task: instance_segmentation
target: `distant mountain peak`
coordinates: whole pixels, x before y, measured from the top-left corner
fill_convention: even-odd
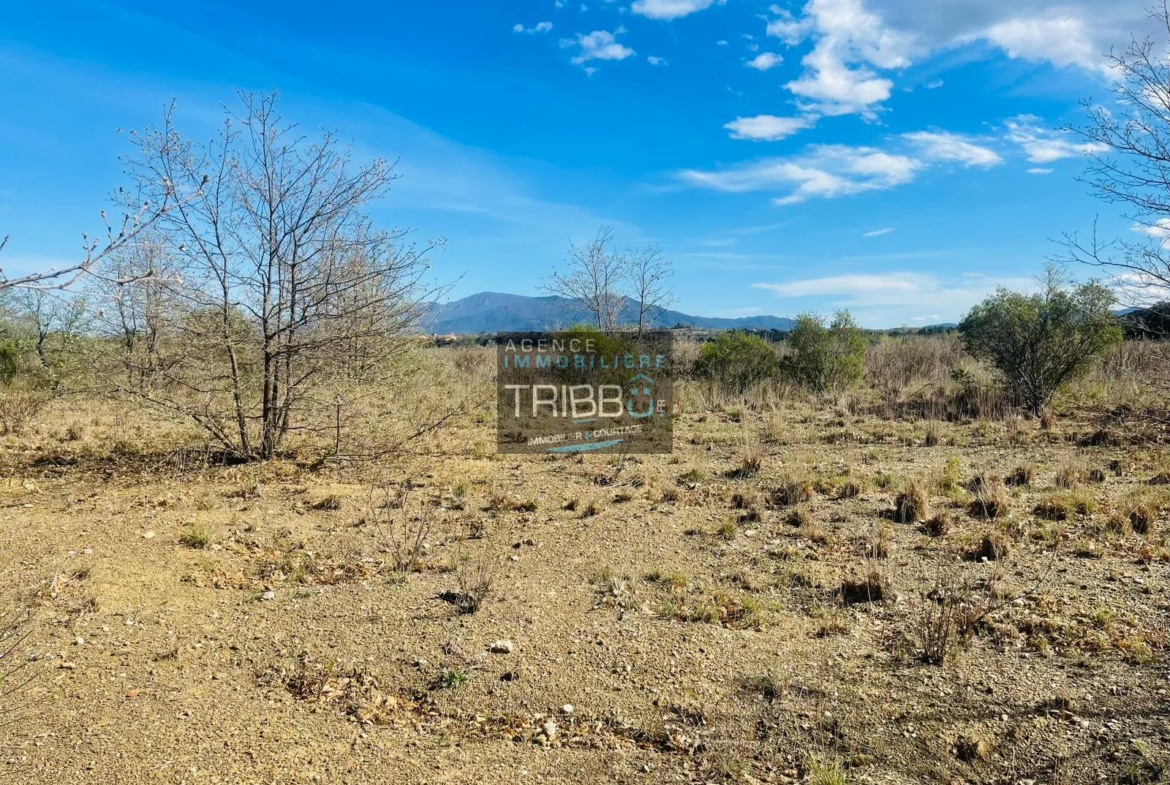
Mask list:
[[[481,292],[447,303],[435,303],[429,306],[422,323],[423,329],[431,333],[475,334],[489,332],[555,329],[590,321],[590,315],[576,300],[554,296],[533,297],[496,292]],[[764,329],[787,330],[794,324],[791,319],[766,315],[729,318],[695,316],[672,310],[657,308],[651,314],[653,327],[670,328],[680,325],[711,329]],[[622,314],[623,321],[636,321],[637,301],[627,298]]]

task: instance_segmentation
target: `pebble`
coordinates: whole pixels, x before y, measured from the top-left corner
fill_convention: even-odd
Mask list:
[[[565,704],[561,709],[564,714],[568,715],[572,715],[575,711],[575,707],[571,704]]]
[[[275,591],[269,590],[264,592],[261,596],[261,600],[275,600]]]
[[[145,539],[153,539],[157,534],[152,530],[146,532],[141,536]]]
[[[76,637],[74,641],[74,645],[84,645],[85,641],[83,637],[79,636],[77,637]]]
[[[543,724],[542,728],[546,737],[551,741],[551,740],[555,739],[557,732],[557,726],[555,722],[551,721],[548,721]]]
[[[491,653],[498,654],[512,654],[514,646],[511,640],[497,640],[490,645],[489,650]]]

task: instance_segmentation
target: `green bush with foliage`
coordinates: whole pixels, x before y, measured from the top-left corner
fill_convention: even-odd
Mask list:
[[[15,378],[19,369],[21,353],[18,346],[15,341],[0,341],[0,384],[10,384]]]
[[[971,310],[958,327],[967,351],[990,362],[1002,375],[1017,404],[1039,414],[1063,385],[1085,372],[1106,349],[1122,340],[1122,330],[1111,309],[1116,299],[1110,290],[1095,282],[1079,285],[1066,284],[1057,270],[1050,268],[1043,292],[1028,295],[1002,288]]]
[[[742,332],[722,332],[701,348],[695,368],[697,375],[735,389],[742,393],[754,384],[774,376],[777,369],[777,356],[771,344],[758,336]]]
[[[799,314],[787,339],[793,354],[785,360],[784,370],[798,383],[819,393],[844,389],[857,382],[862,376],[867,340],[864,332],[854,321],[848,311],[839,311],[827,327],[823,318],[814,314]]]

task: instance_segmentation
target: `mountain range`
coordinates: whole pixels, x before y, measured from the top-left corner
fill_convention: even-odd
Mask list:
[[[589,323],[591,315],[575,300],[556,296],[534,297],[492,292],[482,292],[447,303],[434,303],[429,305],[422,321],[422,328],[429,333],[477,334],[484,332],[517,331],[535,331],[561,328],[580,323]],[[791,329],[793,322],[790,318],[765,315],[729,318],[695,316],[663,308],[654,308],[650,315],[653,326],[669,328],[681,325],[709,329],[772,329],[784,331]],[[637,322],[637,302],[626,297],[619,316],[623,322]]]

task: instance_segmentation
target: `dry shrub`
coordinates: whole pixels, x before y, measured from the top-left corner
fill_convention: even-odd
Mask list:
[[[1034,476],[1034,468],[1031,466],[1018,467],[1003,480],[1005,484],[1012,487],[1026,487],[1032,484]]]
[[[844,605],[873,602],[880,602],[884,600],[889,586],[888,580],[875,566],[861,579],[850,578],[843,581],[837,591],[838,596]]]
[[[921,596],[919,612],[914,624],[914,631],[922,660],[930,665],[942,665],[958,648],[966,646],[974,632],[975,620],[980,617],[986,605],[976,598],[969,584],[954,577],[939,579],[930,591]]]
[[[858,497],[861,493],[861,489],[858,483],[851,481],[847,481],[838,488],[838,499],[850,499]]]
[[[787,477],[771,492],[769,500],[774,507],[785,507],[801,504],[811,499],[812,491],[810,483],[806,480]]]
[[[1011,538],[1004,529],[994,529],[984,534],[977,549],[973,552],[972,557],[979,559],[985,559],[989,561],[997,561],[1006,557],[1011,549]]]
[[[896,498],[893,513],[893,519],[900,523],[914,523],[926,517],[928,513],[928,501],[926,495],[917,483],[910,482]]]
[[[908,336],[884,337],[868,346],[864,359],[864,377],[882,396],[884,400],[894,401],[901,397],[905,390],[948,379],[963,357],[963,352],[959,338],[955,335],[923,336]]]
[[[951,527],[953,522],[950,516],[940,513],[925,522],[922,527],[924,532],[931,536],[937,537],[945,535]]]
[[[758,439],[745,439],[741,445],[737,465],[728,471],[725,476],[732,479],[745,479],[753,477],[762,469],[763,455]]]
[[[50,393],[40,389],[25,387],[14,384],[0,389],[0,435],[20,436],[24,434],[32,420],[41,412],[51,399]]]
[[[1080,483],[1084,474],[1083,470],[1079,467],[1069,464],[1064,464],[1058,471],[1055,479],[1055,483],[1058,488],[1069,490],[1077,487]]]
[[[940,431],[937,423],[932,421],[928,424],[923,443],[925,447],[936,447],[940,442]]]
[[[1000,483],[993,481],[987,481],[982,478],[975,478],[980,482],[974,482],[969,486],[974,497],[968,506],[969,513],[976,517],[992,520],[996,520],[1005,516],[1010,506],[1009,496]]]
[[[473,562],[466,560],[461,560],[458,569],[459,593],[456,605],[460,613],[467,614],[474,613],[479,610],[491,591],[494,578],[494,570],[492,564],[486,560],[478,560]]]
[[[869,558],[878,559],[887,559],[892,551],[893,541],[893,532],[888,525],[875,524],[870,530],[866,538],[866,554]]]
[[[1158,491],[1147,489],[1143,489],[1131,493],[1123,502],[1121,508],[1133,531],[1138,534],[1147,536],[1153,533],[1156,520],[1159,514],[1166,506],[1166,500],[1164,495]]]
[[[421,569],[421,557],[427,546],[427,541],[436,525],[436,509],[433,505],[422,503],[416,505],[411,503],[412,480],[408,478],[399,483],[383,482],[370,488],[367,521],[377,533],[381,549],[390,555],[396,570],[406,572]]]

